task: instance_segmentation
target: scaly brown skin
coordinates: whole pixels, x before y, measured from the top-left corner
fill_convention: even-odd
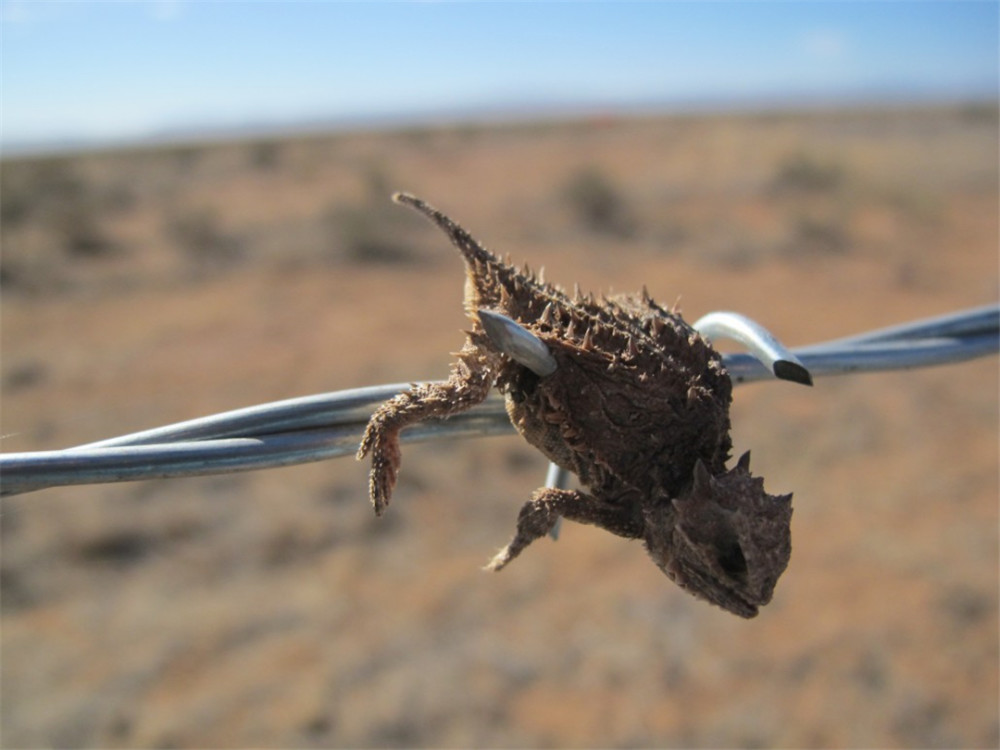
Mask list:
[[[728,471],[731,383],[718,353],[678,315],[659,306],[645,293],[598,300],[577,293],[575,297],[501,261],[447,217],[414,196],[399,194],[395,199],[420,211],[445,231],[464,257],[468,273],[464,306],[474,324],[446,382],[417,385],[381,405],[372,416],[358,452],[359,459],[371,454],[370,493],[377,515],[387,508],[400,464],[399,431],[428,417],[448,417],[483,401],[494,386],[504,393],[511,421],[525,439],[555,463],[575,473],[588,491],[540,488],[520,510],[515,537],[488,565],[499,571],[534,540],[550,532],[559,517],[599,526],[621,537],[642,539],[652,559],[670,578],[690,592],[736,614],[752,618],[769,599],[790,557],[791,495],[775,496],[765,493],[762,479],[751,477],[747,453]],[[484,308],[510,317],[545,343],[559,365],[553,374],[541,377],[498,350],[483,329],[476,312]]]

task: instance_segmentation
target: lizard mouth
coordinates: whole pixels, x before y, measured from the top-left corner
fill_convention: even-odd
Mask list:
[[[734,614],[747,618],[754,618],[759,612],[759,602],[752,601],[745,593],[713,576],[710,582],[705,575],[700,575],[689,569],[675,558],[660,567],[674,583],[695,596],[710,602]]]
[[[735,591],[729,591],[732,598],[729,602],[720,605],[729,611],[746,618],[751,618],[756,616],[759,611],[758,605],[752,603],[747,599]]]

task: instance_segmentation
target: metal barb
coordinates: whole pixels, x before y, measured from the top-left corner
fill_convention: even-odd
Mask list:
[[[502,352],[542,377],[552,374],[557,368],[556,360],[543,341],[515,321],[505,315],[480,308],[477,313],[484,330],[495,346]]]
[[[371,413],[377,405],[408,388],[410,384],[395,384],[335,392],[259,405],[62,450],[0,454],[0,495],[13,495],[56,486],[223,473],[283,466],[354,454]],[[1000,350],[1000,305],[992,305],[795,349],[792,356],[814,377],[921,367],[959,362],[995,354]],[[402,440],[411,441],[514,433],[501,397],[496,393],[479,406],[444,421],[429,421],[402,432]],[[776,372],[751,353],[724,354],[723,361],[735,385],[774,378]],[[787,359],[787,350],[778,359]]]
[[[550,462],[547,472],[545,487],[559,489],[567,489],[570,479],[570,472],[566,469],[553,462]],[[556,518],[555,522],[548,534],[554,541],[558,540],[561,527],[562,516]]]
[[[692,325],[698,332],[709,339],[728,338],[735,340],[748,347],[750,353],[771,370],[775,377],[809,386],[813,384],[809,371],[794,354],[783,345],[766,329],[758,323],[739,313],[725,311],[708,313]]]

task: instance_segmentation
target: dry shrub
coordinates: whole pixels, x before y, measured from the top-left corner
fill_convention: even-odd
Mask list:
[[[215,267],[231,266],[244,256],[243,242],[237,235],[224,229],[217,215],[209,209],[192,210],[175,215],[168,222],[166,230],[168,234],[187,257],[202,266]]]
[[[328,210],[327,221],[334,238],[335,255],[351,262],[388,264],[409,263],[415,259],[413,246],[407,240],[400,216],[400,209],[384,198],[381,204],[369,201],[358,205],[337,205]]]
[[[631,237],[635,231],[634,221],[627,210],[626,202],[619,188],[601,171],[595,167],[588,167],[576,172],[565,184],[562,191],[564,200],[568,205],[575,218],[589,230],[598,233],[623,238]]]
[[[839,165],[805,153],[796,153],[781,161],[772,180],[772,187],[779,192],[830,192],[842,186],[845,179],[844,169]]]

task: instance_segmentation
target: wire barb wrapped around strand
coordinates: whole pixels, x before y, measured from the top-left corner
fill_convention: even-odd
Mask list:
[[[353,454],[374,407],[409,387],[407,383],[346,390],[259,405],[62,450],[0,454],[0,495],[13,495],[55,486],[214,474],[300,464]],[[811,377],[913,368],[964,361],[1000,352],[1000,305],[991,305],[791,350]],[[501,397],[495,394],[476,408],[445,421],[432,421],[403,432],[404,441],[513,434]],[[776,374],[751,353],[724,354],[724,362],[735,385],[774,378]]]

